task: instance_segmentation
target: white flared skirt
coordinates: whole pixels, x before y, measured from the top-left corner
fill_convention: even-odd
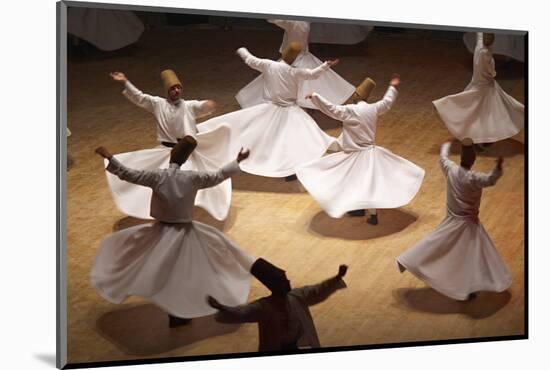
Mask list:
[[[227,150],[224,141],[230,131],[227,127],[220,127],[215,131],[197,135],[198,146],[181,168],[183,170],[210,171],[217,171],[224,165],[235,159],[238,151],[233,156],[231,160],[225,158]],[[150,188],[134,184],[121,180],[116,176],[105,170],[110,189],[115,203],[120,211],[130,216],[145,219],[152,219],[150,215],[150,203],[152,192]],[[195,200],[195,205],[204,209],[218,220],[223,220],[227,217],[230,207],[232,191],[230,178],[223,182],[213,187],[199,190]],[[156,148],[118,154],[113,156],[127,167],[138,170],[154,170],[160,168],[168,168],[171,148],[160,145]],[[109,161],[104,161],[106,167]]]
[[[110,51],[122,48],[137,41],[145,29],[144,25],[141,21],[132,11],[104,9],[96,9],[73,7],[68,8],[67,28],[67,32],[89,42],[101,50]]]
[[[112,234],[103,240],[91,271],[91,283],[100,295],[112,303],[120,303],[130,296],[140,296],[156,304],[169,313],[178,317],[191,318],[212,314],[217,311],[206,303],[206,295],[212,295],[225,304],[232,306],[243,304],[247,301],[250,285],[250,268],[255,259],[242,250],[221,232],[210,226],[197,222],[182,224],[167,224],[155,223],[135,226]]]
[[[459,140],[470,137],[476,143],[484,143],[500,141],[515,135],[524,128],[524,106],[519,102],[502,90],[496,80],[493,84],[489,85],[467,87],[465,91],[433,101],[434,106],[451,134]]]
[[[384,148],[374,145],[360,151],[346,152],[339,152],[328,155],[298,168],[296,174],[301,183],[329,216],[336,218],[342,217],[347,211],[359,209],[396,208],[408,204],[414,197],[419,190],[422,183],[425,171],[413,163],[398,156]]]
[[[310,100],[306,100],[305,96],[313,92],[316,92],[335,104],[342,104],[354,93],[355,87],[349,83],[331,69],[321,73],[320,77],[314,80],[306,80],[301,82],[299,89],[297,100],[298,105],[305,108],[318,109]],[[264,82],[261,74],[237,93],[236,99],[242,108],[247,108],[265,102],[263,98]],[[295,62],[293,66],[300,68],[314,69],[323,63],[311,53],[307,52],[302,54]]]
[[[310,161],[321,157],[327,149],[336,145],[336,139],[323,132],[316,123],[303,109],[296,105],[284,107],[269,103],[265,103],[226,114],[206,121],[198,125],[199,132],[213,130],[220,126],[225,125],[230,128],[230,132],[226,137],[226,159],[234,159],[241,147],[250,149],[250,157],[240,163],[241,170],[256,175],[270,177],[284,177],[294,174],[296,167]]]
[[[398,265],[402,272],[406,269],[437,291],[451,298],[458,300],[466,300],[469,294],[480,291],[503,292],[513,283],[511,275],[482,224],[474,222],[469,219],[447,216],[435,231],[406,251],[397,258]]]

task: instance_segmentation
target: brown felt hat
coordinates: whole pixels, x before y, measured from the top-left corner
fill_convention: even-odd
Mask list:
[[[483,33],[483,44],[486,46],[491,46],[494,42],[495,38],[495,34],[493,33]]]
[[[473,144],[474,144],[472,139],[470,138],[466,138],[462,140],[461,143],[462,146],[467,146],[465,147],[473,146]]]
[[[186,162],[188,158],[197,146],[197,141],[193,137],[188,135],[182,138],[183,139],[178,139],[178,143],[172,148],[170,155],[170,162],[175,163],[181,165]]]
[[[295,60],[298,56],[302,50],[302,49],[301,45],[297,42],[292,42],[283,50],[282,54],[282,58],[287,64],[291,65]]]
[[[174,71],[170,69],[166,69],[168,70],[164,70],[160,73],[160,77],[162,81],[164,89],[167,93],[173,86],[178,85],[183,86],[181,82],[178,78]]]
[[[356,89],[355,91],[363,100],[367,100],[373,90],[376,86],[376,83],[371,78],[366,78]]]
[[[466,138],[461,141],[461,165],[465,164],[467,168],[468,167],[471,166],[474,162],[476,158],[476,154],[473,141],[471,138]]]

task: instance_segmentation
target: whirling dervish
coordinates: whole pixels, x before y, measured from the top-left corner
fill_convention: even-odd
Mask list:
[[[494,41],[494,34],[488,33],[477,33],[477,43],[473,59],[473,75],[470,83],[463,92],[432,101],[439,115],[452,135],[460,140],[471,138],[475,144],[496,142],[516,135],[524,126],[524,105],[519,102],[504,91],[495,79],[496,74],[494,61],[492,53],[492,45]]]
[[[297,103],[299,83],[305,80],[315,80],[338,61],[328,61],[313,69],[296,68],[292,66],[302,49],[298,43],[290,43],[283,52],[283,60],[277,61],[257,58],[244,48],[237,49],[237,53],[248,66],[261,72],[264,76],[263,95],[266,102],[210,119],[197,126],[200,133],[214,130],[221,126],[229,126],[230,134],[225,138],[224,145],[227,150],[225,157],[227,161],[242,145],[251,149],[252,156],[240,167],[243,171],[260,176],[273,177],[286,177],[293,176],[297,166],[322,156],[329,147],[336,147],[336,139],[323,132],[316,123]]]
[[[297,103],[301,107],[313,109],[317,109],[317,107],[309,101],[305,99],[305,96],[313,91],[316,91],[335,103],[340,104],[347,100],[354,93],[354,87],[335,72],[329,69],[328,71],[315,80],[304,80],[299,83],[299,87]],[[292,41],[300,44],[303,49],[291,66],[298,68],[314,69],[324,63],[309,52],[308,40],[310,29],[310,22],[271,19],[267,21],[273,23],[284,30],[283,41],[278,52],[282,53]],[[237,93],[236,98],[242,108],[245,108],[265,102],[265,98],[262,94],[265,82],[263,75],[260,75]]]

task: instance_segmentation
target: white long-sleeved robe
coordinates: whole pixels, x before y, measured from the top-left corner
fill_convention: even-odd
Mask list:
[[[305,99],[305,96],[314,91],[321,93],[329,99],[338,103],[342,103],[348,99],[355,91],[355,87],[346,81],[331,69],[315,80],[304,80],[300,82],[297,97],[297,104],[305,108],[316,109],[315,105]],[[302,51],[293,63],[294,67],[301,68],[314,69],[323,63],[310,52],[308,42],[310,27],[310,22],[301,21],[279,20],[273,19],[268,21],[276,25],[284,30],[283,41],[279,50],[281,52],[292,42],[298,42],[302,47]],[[263,75],[260,75],[237,93],[236,98],[242,108],[247,108],[265,102],[265,97],[260,94],[264,84],[264,80]]]
[[[198,134],[196,124],[196,119],[211,113],[205,101],[179,99],[179,103],[175,104],[167,99],[143,93],[130,82],[126,82],[123,94],[133,103],[151,113],[155,118],[158,143],[177,143],[177,139],[189,135],[197,138],[198,146],[184,165],[184,169],[203,171],[210,171],[218,168],[231,159],[220,156],[225,154],[223,138],[226,134],[223,128],[212,133]],[[146,219],[151,219],[149,203],[152,191],[148,188],[123,181],[106,171],[108,183],[116,205],[122,212],[131,216]],[[219,220],[225,219],[229,211],[231,198],[231,181],[229,179],[215,187],[200,190],[196,198],[196,205],[206,210],[215,218]],[[168,167],[171,147],[160,145],[154,148],[118,154],[115,157],[124,164],[132,168],[147,170],[151,170]],[[237,151],[231,155],[236,156]]]
[[[397,90],[390,86],[382,100],[370,105],[363,101],[356,104],[335,105],[316,93],[312,94],[312,101],[322,112],[335,119],[342,121],[343,131],[339,141],[342,151],[328,155],[299,167],[296,172],[299,180],[330,217],[340,218],[348,211],[359,209],[386,208],[397,208],[410,202],[419,190],[425,173],[423,169],[383,148],[374,144],[378,117],[388,111],[396,100]]]
[[[493,54],[497,54],[507,56],[522,62],[525,60],[525,35],[497,34],[495,34],[494,42],[491,46]],[[474,53],[477,45],[477,34],[472,32],[466,32],[463,37],[464,44],[471,53]]]
[[[151,214],[157,222],[136,226],[113,233],[103,240],[91,271],[91,281],[98,293],[111,302],[120,304],[130,295],[142,296],[158,305],[172,315],[189,318],[207,315],[216,312],[204,301],[207,294],[220,294],[237,305],[246,302],[250,286],[250,276],[249,271],[254,259],[216,229],[208,225],[193,221],[192,215],[196,194],[202,189],[217,185],[239,171],[236,161],[215,172],[205,172],[182,170],[174,163],[167,168],[149,171],[127,168],[113,157],[106,170],[125,181],[152,189]]]
[[[449,96],[433,101],[436,110],[450,132],[459,140],[470,138],[476,143],[483,143],[494,142],[514,136],[524,127],[524,106],[505,92],[495,80],[496,73],[491,49],[486,47],[483,43],[483,33],[477,33],[477,44],[474,54],[472,80],[463,92]]]
[[[263,73],[265,83],[262,88],[265,102],[261,104],[213,118],[198,125],[199,132],[210,131],[224,125],[230,128],[230,133],[225,140],[227,146],[226,159],[233,157],[235,151],[242,147],[249,148],[251,153],[249,158],[241,164],[241,169],[246,172],[257,175],[271,177],[284,177],[294,174],[296,166],[322,156],[328,148],[335,145],[336,140],[322,131],[308,114],[296,104],[300,81],[318,78],[329,68],[328,63],[324,63],[313,69],[296,68],[285,63],[255,57],[243,47],[237,52],[248,66]]]
[[[490,291],[500,292],[505,290],[511,285],[512,279],[511,275],[478,217],[483,187],[494,186],[503,173],[496,165],[490,173],[482,173],[466,169],[456,164],[448,158],[450,143],[445,143],[441,149],[440,165],[447,182],[447,215],[440,225],[433,232],[396,258],[401,272],[406,269],[437,291],[456,300],[465,300],[471,292]]]

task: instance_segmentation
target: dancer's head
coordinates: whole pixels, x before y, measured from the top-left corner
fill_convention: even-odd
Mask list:
[[[178,143],[172,148],[170,155],[170,163],[175,163],[180,166],[185,163],[188,158],[197,146],[197,141],[191,136],[186,136],[181,139],[178,139]]]
[[[296,59],[300,53],[302,49],[301,45],[297,42],[291,42],[282,52],[282,58],[288,65],[292,65],[292,64]]]
[[[476,155],[473,142],[471,138],[465,138],[461,143],[461,161],[460,165],[465,168],[470,169],[473,165],[476,159]]]
[[[366,78],[361,84],[357,86],[355,91],[352,97],[352,101],[357,102],[361,100],[367,101],[367,100],[372,92],[376,86],[376,83],[370,78]]]
[[[182,84],[173,70],[169,69],[162,71],[160,75],[163,85],[163,86],[168,98],[172,101],[175,102],[182,98],[182,94],[183,90]]]
[[[290,282],[287,277],[285,271],[275,266],[262,258],[257,259],[251,267],[250,273],[254,276],[271,291],[274,296],[285,296],[291,289]]]
[[[483,33],[483,44],[487,47],[491,46],[494,43],[495,37],[494,33]]]

